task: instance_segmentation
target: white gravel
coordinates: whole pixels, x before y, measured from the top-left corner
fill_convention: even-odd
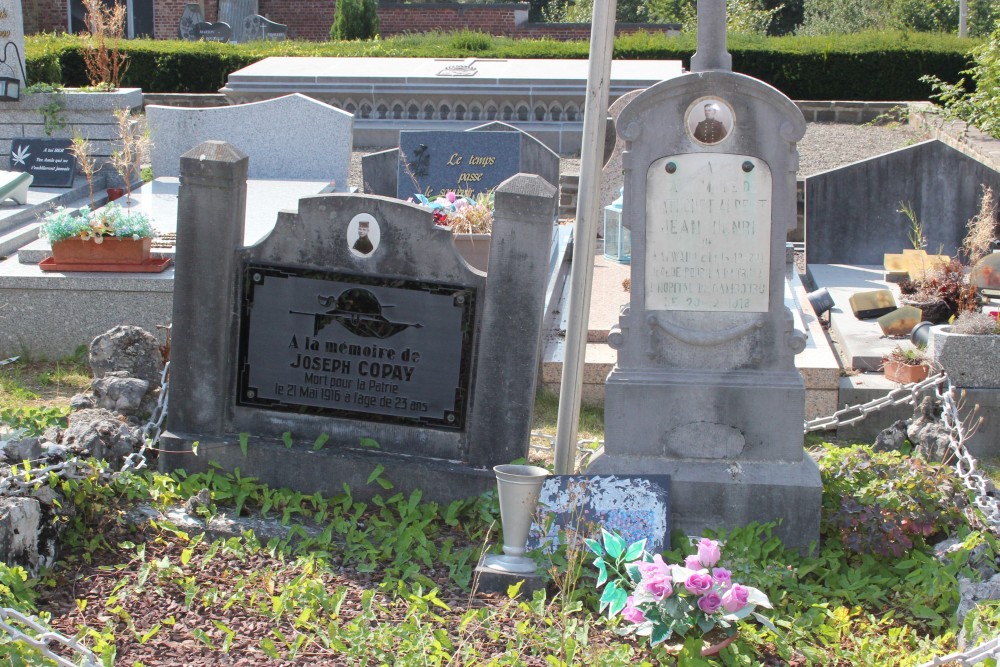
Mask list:
[[[908,146],[925,138],[909,126],[900,124],[880,126],[830,123],[809,123],[804,137],[798,144],[800,159],[799,178],[804,177]],[[374,150],[353,152],[348,183],[361,189],[361,157]],[[560,173],[579,173],[579,157],[563,157],[561,161]]]

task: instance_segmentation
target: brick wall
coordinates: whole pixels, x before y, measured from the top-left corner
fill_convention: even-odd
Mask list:
[[[381,2],[379,6],[380,34],[384,37],[402,34],[466,28],[491,34],[528,38],[549,38],[561,40],[587,40],[590,35],[590,24],[536,24],[527,22],[529,3],[479,5],[450,3],[431,3],[409,4]],[[287,25],[289,38],[316,41],[328,40],[336,0],[259,0],[259,12],[270,20]],[[66,0],[23,0],[26,34],[46,31],[64,32],[67,24]],[[181,14],[188,0],[154,0],[154,37],[158,39],[177,39]],[[680,27],[673,25],[617,24],[616,35],[644,30],[658,32],[676,31]],[[203,0],[206,21],[216,21],[218,14],[218,0]]]

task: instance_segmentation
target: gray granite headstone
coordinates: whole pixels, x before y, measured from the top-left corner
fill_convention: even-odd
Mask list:
[[[263,16],[256,14],[248,17],[244,20],[244,37],[248,40],[257,40],[280,41],[284,40],[286,36],[288,28],[286,25],[280,24],[269,20]]]
[[[622,153],[625,147],[625,143],[621,138],[616,136],[612,152],[602,169],[601,184],[600,207],[601,211],[617,199],[623,183]],[[621,112],[629,102],[637,96],[643,90],[635,90],[627,93],[618,98],[609,108],[609,115],[613,120],[612,127],[616,126]]]
[[[196,25],[205,21],[201,6],[197,3],[186,4],[181,16],[178,32],[180,38],[189,41],[195,41],[199,38],[195,30]]]
[[[467,131],[400,131],[400,139],[397,190],[396,197],[404,200],[416,192],[432,199],[453,190],[461,196],[470,197],[490,191],[519,170],[520,156],[520,137],[514,133],[486,133]]]
[[[337,189],[346,190],[352,141],[353,116],[341,110],[300,94],[295,94],[276,99],[244,105],[195,109],[152,105],[145,107],[152,140],[151,160],[154,176],[179,176],[179,157],[201,141],[223,140],[232,144],[251,157],[250,178],[273,178],[323,180],[335,182]]]
[[[0,5],[0,76],[18,79],[22,88],[27,85],[26,77],[23,16],[21,0],[11,0]]]
[[[530,417],[539,360],[549,244],[556,210],[556,188],[535,175],[515,174],[496,189],[494,223],[488,274],[470,269],[454,248],[450,231],[436,226],[428,209],[392,198],[336,193],[302,198],[296,211],[282,211],[272,232],[253,246],[242,247],[248,157],[223,142],[204,142],[182,156],[178,218],[173,349],[172,401],[161,464],[166,469],[206,470],[210,459],[271,484],[327,494],[342,493],[344,483],[361,499],[383,490],[367,481],[377,465],[403,494],[421,488],[427,500],[450,501],[496,487],[489,467],[525,456],[530,438]],[[243,431],[251,434],[245,453],[238,444]],[[283,442],[286,431],[293,438],[291,449]],[[324,447],[313,445],[323,436],[330,440]],[[193,453],[195,440],[206,455]]]
[[[706,71],[664,81],[638,94],[619,115],[618,133],[626,142],[623,222],[631,231],[631,297],[608,340],[619,356],[605,386],[606,448],[587,470],[593,474],[670,474],[673,525],[694,536],[709,528],[733,528],[754,521],[782,521],[776,532],[788,546],[805,548],[818,537],[821,488],[818,468],[803,448],[804,386],[793,359],[805,347],[805,336],[794,328],[792,314],[784,305],[785,236],[795,223],[796,141],[804,135],[805,121],[794,103],[764,82],[726,71]]]
[[[259,14],[258,0],[219,0],[218,20],[227,24],[232,28],[232,40],[238,43],[248,41],[245,31],[245,19],[251,16]]]
[[[503,132],[516,133],[518,140],[519,162],[514,172],[537,174],[550,183],[558,183],[560,162],[558,155],[531,135],[505,123],[492,122],[467,130],[476,133],[493,132]],[[399,196],[400,148],[394,148],[362,156],[363,188],[365,193],[394,197]],[[412,197],[413,191],[404,189],[402,199]],[[407,175],[407,181],[412,182]]]

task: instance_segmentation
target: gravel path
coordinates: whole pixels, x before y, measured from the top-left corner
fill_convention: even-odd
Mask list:
[[[923,139],[919,132],[906,125],[881,126],[827,123],[808,123],[805,135],[798,145],[800,156],[799,178],[804,177],[905,147]],[[374,151],[358,151],[352,154],[349,179],[350,185],[361,188],[361,156]],[[579,173],[579,157],[566,157],[561,160],[561,173]]]

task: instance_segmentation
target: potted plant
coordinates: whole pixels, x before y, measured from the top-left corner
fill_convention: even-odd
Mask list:
[[[46,216],[38,233],[52,245],[51,270],[75,270],[98,271],[107,270],[130,271],[149,262],[152,238],[155,233],[148,217],[137,211],[128,211],[113,202],[99,209],[93,210],[86,206],[76,211],[60,207]]]
[[[927,355],[921,350],[911,347],[907,348],[897,345],[883,360],[883,371],[886,378],[892,381],[905,384],[921,381],[928,376],[930,367]]]
[[[455,247],[466,261],[475,268],[484,271],[488,268],[494,204],[494,192],[482,193],[474,197],[460,197],[454,192],[449,192],[444,196],[431,200],[420,194],[415,195],[419,203],[431,209],[436,225],[451,230]]]
[[[718,653],[736,638],[738,622],[751,616],[774,632],[778,632],[768,619],[756,612],[757,607],[772,608],[768,598],[761,590],[733,581],[731,571],[719,566],[722,556],[719,541],[705,539],[691,540],[697,551],[680,564],[666,563],[659,554],[651,555],[645,549],[645,540],[627,546],[622,538],[608,531],[602,531],[602,541],[587,539],[586,544],[597,556],[594,563],[598,570],[597,587],[605,587],[601,599],[601,613],[607,608],[609,620],[619,615],[625,623],[621,633],[647,637],[652,648],[664,644],[669,652],[691,650],[707,656]]]

